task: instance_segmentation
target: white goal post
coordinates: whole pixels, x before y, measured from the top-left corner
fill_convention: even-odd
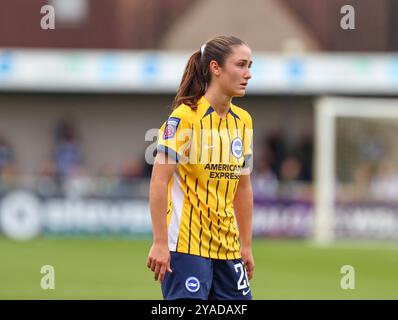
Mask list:
[[[313,238],[317,244],[323,245],[332,242],[335,238],[335,207],[337,183],[336,178],[336,149],[337,119],[342,118],[352,121],[355,119],[366,119],[394,121],[398,122],[398,99],[382,98],[355,98],[333,97],[324,97],[318,99],[315,104],[315,166],[314,211],[315,215],[314,219]],[[398,136],[397,138],[397,147],[398,145]]]

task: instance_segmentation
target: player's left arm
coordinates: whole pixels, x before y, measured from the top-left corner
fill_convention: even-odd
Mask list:
[[[243,262],[244,262],[249,280],[252,278],[254,270],[254,260],[252,252],[252,222],[253,200],[253,195],[250,177],[250,174],[245,174],[240,176],[240,178],[237,189],[234,199],[234,210],[237,222],[240,235],[241,245],[241,253]]]

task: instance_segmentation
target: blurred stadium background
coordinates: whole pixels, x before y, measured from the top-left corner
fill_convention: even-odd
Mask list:
[[[398,149],[396,141],[398,130],[398,47],[398,2],[393,0],[252,0],[246,1],[226,0],[1,0],[0,17],[0,299],[161,299],[160,288],[144,264],[151,242],[151,229],[148,205],[148,190],[151,164],[144,159],[154,151],[155,132],[166,118],[188,56],[212,36],[223,34],[241,36],[253,49],[252,79],[246,97],[235,102],[249,110],[254,120],[254,167],[252,178],[255,200],[253,229],[256,266],[252,287],[255,299],[398,299]],[[55,269],[55,290],[43,290],[40,286],[42,265],[52,265]],[[341,7],[351,4],[355,10],[355,30],[341,29]],[[41,30],[41,7],[51,5],[55,11],[55,29]],[[340,286],[344,264],[355,268],[355,290],[343,290]]]

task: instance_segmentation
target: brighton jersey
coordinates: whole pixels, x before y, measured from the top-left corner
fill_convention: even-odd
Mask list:
[[[248,112],[232,104],[226,117],[221,119],[203,96],[198,102],[197,110],[183,104],[175,109],[160,129],[158,139],[157,151],[165,153],[177,161],[177,169],[170,180],[168,186],[168,208],[167,212],[168,242],[170,251],[185,253],[218,259],[240,259],[240,248],[239,235],[233,209],[233,201],[242,169],[246,170],[251,162],[252,150],[252,120]]]

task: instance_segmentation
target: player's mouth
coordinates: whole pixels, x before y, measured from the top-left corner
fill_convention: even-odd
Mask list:
[[[241,87],[246,88],[246,87],[248,83],[247,82],[245,83],[241,83],[240,85]]]

